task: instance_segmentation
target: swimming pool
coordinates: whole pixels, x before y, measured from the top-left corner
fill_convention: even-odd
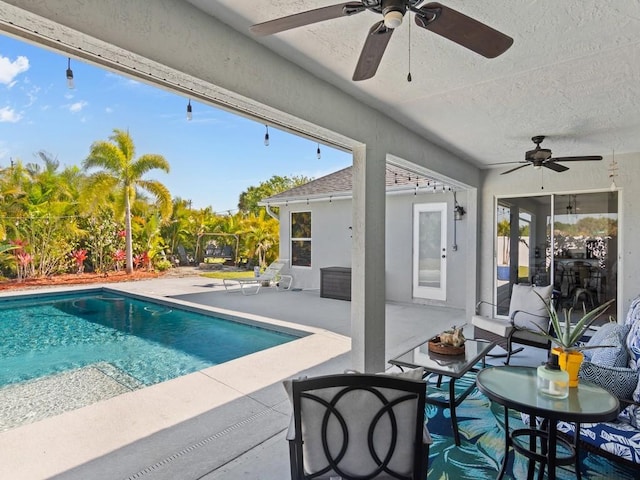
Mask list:
[[[120,376],[118,383],[125,381],[139,387],[155,384],[300,338],[299,336],[188,311],[168,305],[144,301],[117,294],[105,293],[60,295],[0,301],[0,387],[27,381],[93,365],[106,365]]]

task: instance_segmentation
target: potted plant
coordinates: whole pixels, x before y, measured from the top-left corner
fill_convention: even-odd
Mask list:
[[[576,387],[578,383],[578,373],[584,357],[582,350],[589,348],[605,348],[609,345],[601,345],[588,347],[579,343],[584,334],[596,319],[601,316],[615,300],[613,299],[588,312],[584,311],[583,316],[577,322],[572,323],[573,308],[563,310],[564,316],[563,322],[560,320],[558,312],[551,301],[545,303],[550,319],[551,332],[544,331],[540,326],[536,333],[544,337],[553,343],[552,353],[558,356],[560,367],[569,373],[569,387]]]

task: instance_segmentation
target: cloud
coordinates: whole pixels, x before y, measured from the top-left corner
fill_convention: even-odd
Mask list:
[[[105,110],[105,112],[109,114],[112,113],[113,113],[114,110],[112,110],[114,109],[110,107],[106,107]]]
[[[15,83],[15,78],[20,74],[28,70],[29,68],[29,61],[27,57],[21,56],[17,57],[15,61],[12,62],[9,58],[0,55],[0,84],[4,84],[9,86],[10,89]]]
[[[22,117],[22,115],[18,114],[15,110],[9,107],[0,108],[0,123],[5,122],[15,123],[19,121]]]
[[[69,111],[73,113],[77,113],[83,110],[88,104],[87,102],[83,101],[78,101],[80,102],[75,102],[69,105]]]

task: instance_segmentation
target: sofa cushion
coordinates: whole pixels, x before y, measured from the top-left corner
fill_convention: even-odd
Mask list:
[[[628,423],[637,429],[640,429],[640,405],[634,405],[636,404],[627,406],[620,414],[619,418],[624,421]]]
[[[581,365],[579,373],[579,377],[595,384],[605,389],[619,399],[631,399],[634,392],[638,384],[638,371],[625,367],[619,367],[598,365],[585,360]]]
[[[599,345],[604,345],[603,341],[611,332],[619,327],[619,324],[616,322],[607,322],[598,328],[584,345],[587,347],[593,347]],[[583,351],[585,360],[590,361],[595,349],[588,349]]]
[[[638,435],[638,429],[623,420],[617,422],[589,423],[581,424],[580,433],[580,440],[581,440],[608,453],[634,463],[640,464],[640,444],[637,439]],[[575,434],[575,423],[560,421],[557,426],[559,431],[567,434],[574,438]]]
[[[629,328],[625,325],[614,324],[613,327],[608,327],[608,334],[602,338],[601,343],[590,345],[593,346],[602,345],[602,348],[598,348],[585,350],[585,352],[590,352],[591,356],[590,361],[597,365],[613,367],[627,367],[629,356],[627,352],[626,339]],[[586,344],[589,346],[590,342]]]
[[[629,331],[627,335],[627,339],[626,343],[629,356],[629,367],[635,369],[640,368],[640,296],[632,301],[627,316],[625,324],[629,327]],[[637,401],[640,401],[640,398],[633,398]]]
[[[552,290],[552,286],[537,286],[517,284],[513,286],[510,304],[509,317],[513,319],[516,326],[520,328],[527,329],[537,332],[541,329],[545,332],[548,328],[549,322],[549,316],[545,302],[550,298]],[[519,312],[514,316],[515,311]]]

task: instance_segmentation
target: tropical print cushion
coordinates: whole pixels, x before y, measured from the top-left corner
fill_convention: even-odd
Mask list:
[[[640,368],[640,296],[632,301],[626,320],[625,325],[629,326],[629,331],[627,335],[627,347],[629,355],[629,368],[636,369]],[[640,398],[634,396],[634,401],[640,401]]]
[[[580,435],[580,439],[611,454],[637,464],[640,464],[640,432],[637,428],[626,422],[621,421],[619,422],[587,423],[581,424]],[[575,433],[575,424],[566,422],[558,422],[558,431],[562,432],[574,437]]]

